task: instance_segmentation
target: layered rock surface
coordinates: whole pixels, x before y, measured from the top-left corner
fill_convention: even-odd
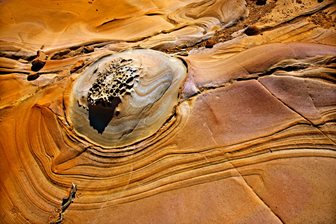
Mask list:
[[[336,33],[335,29],[336,7],[334,1],[287,0],[271,1],[192,0],[180,1],[97,1],[23,1],[15,0],[0,2],[0,131],[1,174],[0,181],[0,223],[336,223]],[[103,117],[103,128],[96,123]]]

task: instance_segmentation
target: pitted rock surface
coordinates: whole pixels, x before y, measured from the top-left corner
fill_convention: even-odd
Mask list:
[[[132,59],[127,59],[117,58],[109,64],[105,66],[104,70],[99,72],[98,77],[90,89],[88,93],[88,101],[89,105],[99,105],[107,106],[111,105],[114,98],[122,98],[126,94],[131,92],[134,85],[139,79],[139,73],[141,72],[141,68],[132,65]]]

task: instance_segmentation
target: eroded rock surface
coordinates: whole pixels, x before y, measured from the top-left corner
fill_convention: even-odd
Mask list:
[[[241,1],[226,0],[116,1],[27,1],[14,0],[0,2],[0,151],[2,159],[0,165],[0,223],[292,223],[336,223],[336,204],[336,6],[334,1],[293,0]]]
[[[130,145],[145,139],[159,131],[160,127],[173,115],[178,98],[178,93],[186,76],[186,68],[180,60],[159,52],[151,50],[132,50],[111,55],[107,55],[98,60],[81,75],[71,88],[69,107],[69,115],[70,121],[75,129],[81,136],[86,137],[102,147],[117,147]]]

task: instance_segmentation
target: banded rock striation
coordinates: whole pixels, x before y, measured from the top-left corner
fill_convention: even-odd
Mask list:
[[[0,223],[335,223],[336,205],[336,36],[335,28],[336,8],[334,1],[288,1],[238,1],[224,0],[202,1],[137,1],[129,0],[117,1],[112,4],[108,1],[43,1],[1,1],[0,64],[0,150],[2,157],[0,165]]]

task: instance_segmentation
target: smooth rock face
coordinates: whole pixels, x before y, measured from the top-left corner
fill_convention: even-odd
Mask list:
[[[336,6],[334,0],[269,0],[265,1],[199,0],[140,1],[136,0],[108,1],[57,1],[14,0],[0,2],[0,203],[0,223],[161,223],[203,223],[208,224],[219,223],[336,223],[336,20]]]

